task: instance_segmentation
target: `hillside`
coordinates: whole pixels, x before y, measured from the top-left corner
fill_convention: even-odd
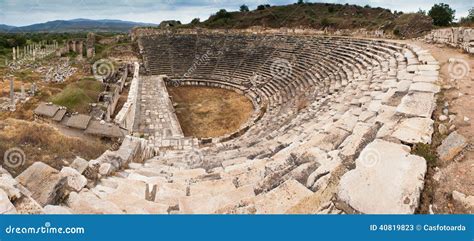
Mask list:
[[[71,20],[58,20],[41,23],[26,26],[18,27],[5,26],[10,27],[9,32],[53,32],[59,33],[62,32],[127,32],[134,27],[147,26],[155,26],[155,24],[134,22],[117,20],[101,20],[79,19],[75,19]],[[0,26],[0,31],[5,29]]]
[[[355,29],[364,28],[370,30],[383,29],[390,33],[401,34],[401,37],[413,37],[432,28],[431,18],[425,16],[420,14],[406,14],[394,12],[388,9],[380,8],[372,8],[369,6],[362,7],[357,5],[320,3],[307,3],[303,4],[295,4],[280,6],[268,6],[261,10],[255,10],[247,12],[231,12],[221,11],[213,15],[208,19],[200,23],[191,24],[184,27],[224,28],[235,28],[240,29],[255,26],[274,28],[288,27],[292,28],[297,27],[321,29],[327,28],[332,29]]]
[[[16,28],[13,26],[6,25],[4,24],[0,24],[0,32],[5,32],[10,30],[11,29]]]

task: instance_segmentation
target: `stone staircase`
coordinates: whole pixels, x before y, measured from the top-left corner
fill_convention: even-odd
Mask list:
[[[219,34],[183,35],[175,34],[150,36],[139,40],[147,68],[154,74],[162,74],[181,79],[188,84],[220,84],[245,89],[247,79],[256,74],[268,78],[266,82],[253,87],[254,97],[263,110],[260,118],[247,126],[247,130],[239,136],[225,141],[174,149],[150,147],[148,140],[129,137],[117,152],[104,153],[103,157],[84,163],[85,168],[75,168],[78,173],[51,170],[45,167],[32,166],[24,172],[34,173],[39,172],[52,176],[53,184],[37,183],[32,179],[7,178],[12,184],[6,187],[0,186],[0,190],[19,190],[6,192],[9,198],[4,212],[25,212],[19,199],[23,198],[37,204],[37,212],[50,213],[183,213],[256,213],[313,213],[330,214],[353,213],[413,213],[418,206],[426,169],[426,160],[410,154],[412,146],[417,143],[430,143],[433,130],[433,121],[431,117],[439,90],[437,83],[439,66],[436,60],[427,52],[418,47],[391,42],[338,37],[294,36],[229,35],[223,43]],[[287,59],[292,69],[283,78],[272,75],[274,59]],[[190,57],[222,48],[221,53],[208,57],[209,61],[201,64],[190,63]],[[307,106],[298,109],[297,98],[306,98]],[[192,73],[183,78],[186,66],[197,66]],[[82,179],[78,176],[87,177],[87,185],[74,185]],[[35,193],[49,193],[41,203]],[[142,98],[154,93],[142,92]],[[144,77],[144,83],[154,77]],[[179,46],[171,45],[178,40]],[[32,190],[30,186],[42,191]]]

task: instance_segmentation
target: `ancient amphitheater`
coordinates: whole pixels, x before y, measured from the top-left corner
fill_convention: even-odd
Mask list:
[[[127,102],[116,118],[116,123],[130,132],[117,151],[107,151],[99,159],[87,161],[77,157],[72,165],[59,172],[41,163],[36,163],[14,179],[5,172],[1,175],[9,197],[22,200],[15,205],[17,212],[74,213],[185,213],[329,213],[333,214],[354,213],[414,213],[418,207],[427,167],[425,159],[410,152],[415,143],[430,143],[433,130],[432,112],[435,110],[439,64],[428,52],[416,46],[389,41],[299,34],[266,34],[245,32],[191,31],[173,32],[156,31],[135,34],[143,63],[134,63],[134,74]],[[235,132],[218,138],[198,139],[184,136],[167,92],[167,85],[186,85],[219,87],[233,90],[248,97],[254,105],[254,112],[251,118]]]

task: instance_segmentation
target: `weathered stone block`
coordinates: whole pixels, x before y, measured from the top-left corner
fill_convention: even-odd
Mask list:
[[[66,182],[66,178],[61,175],[57,170],[41,162],[36,162],[27,169],[16,178],[17,181],[28,189],[32,194],[32,196],[40,205],[45,206],[49,204],[56,204],[62,197],[64,190]]]
[[[377,139],[368,145],[361,153],[359,157],[356,161],[356,168],[343,175],[341,179],[338,194],[339,198],[353,208],[360,212],[370,214],[387,214],[391,213],[396,214],[412,214],[418,206],[420,194],[424,183],[424,176],[427,168],[426,161],[421,157],[410,154],[410,147]]]
[[[455,131],[454,131],[447,137],[437,149],[437,151],[439,158],[443,161],[449,161],[453,159],[467,146],[467,141],[465,137],[459,134]]]

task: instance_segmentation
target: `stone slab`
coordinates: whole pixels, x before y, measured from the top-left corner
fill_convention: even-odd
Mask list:
[[[66,183],[66,178],[61,175],[57,170],[41,162],[36,162],[28,168],[18,176],[16,178],[17,181],[29,190],[32,194],[32,196],[40,205],[45,206],[49,204],[54,204],[59,201],[62,196]]]
[[[434,121],[429,118],[410,118],[404,120],[399,124],[395,127],[395,130],[392,136],[406,143],[414,144],[419,143],[430,144],[432,135],[434,130],[433,125]]]
[[[430,118],[435,107],[436,102],[435,100],[434,93],[418,92],[413,92],[415,93],[410,93],[406,95],[402,98],[401,103],[398,105],[396,110],[397,114],[406,116],[411,117],[423,117]]]
[[[420,194],[423,188],[424,182],[424,178],[427,168],[426,161],[421,157],[410,154],[410,147],[377,139],[365,147],[356,161],[356,168],[348,172],[341,177],[338,193],[339,199],[343,201],[356,210],[363,213],[370,214],[412,214],[418,206]]]

